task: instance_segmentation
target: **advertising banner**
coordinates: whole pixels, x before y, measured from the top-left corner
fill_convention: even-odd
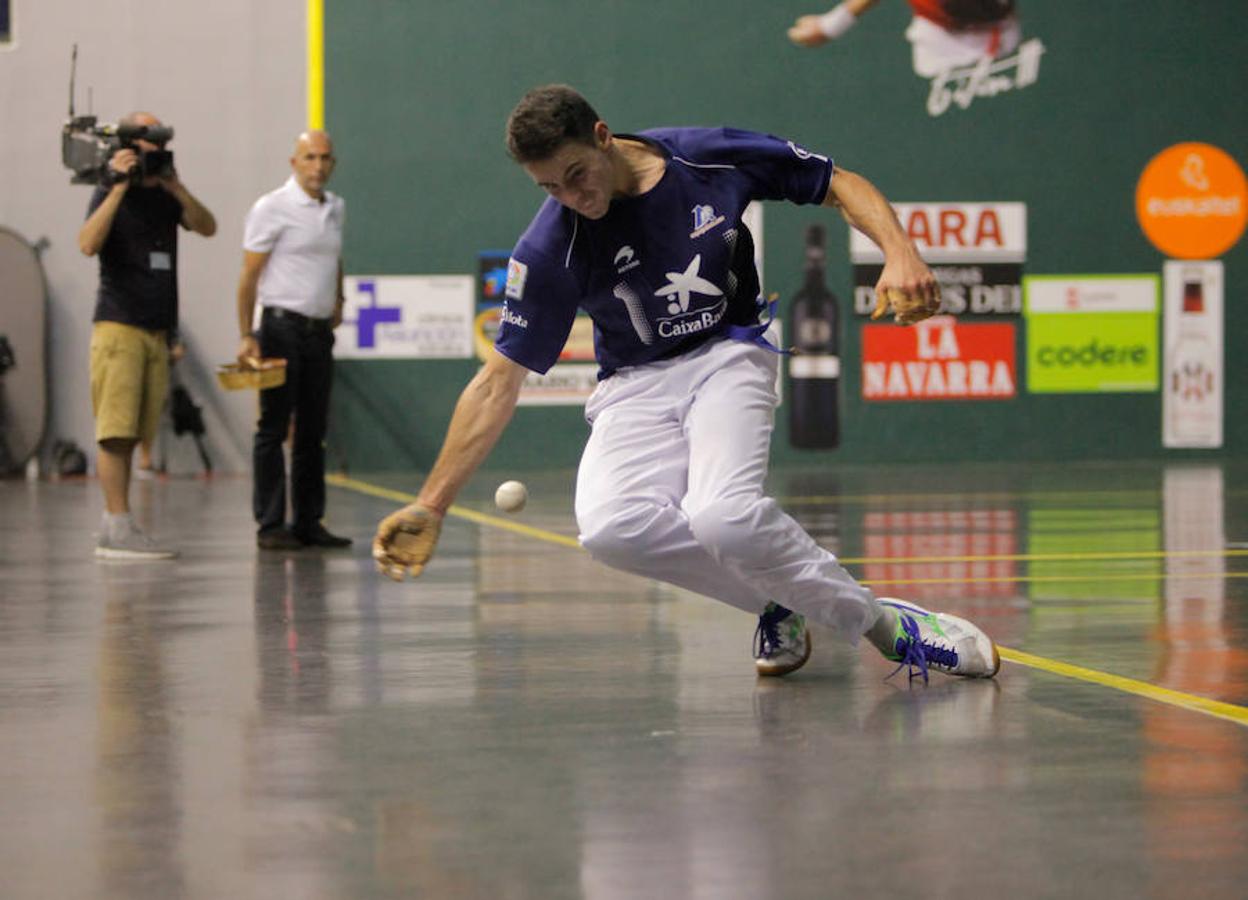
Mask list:
[[[1239,241],[1248,222],[1248,181],[1235,159],[1218,147],[1198,142],[1189,142],[1171,146],[1154,157],[1145,168],[1137,184],[1135,203],[1137,218],[1146,237],[1164,254],[1182,259],[1211,259],[1222,255]]]
[[[1163,446],[1173,448],[1217,448],[1223,445],[1224,393],[1223,266],[1221,262],[1167,261],[1164,266],[1164,379],[1162,400]]]
[[[1157,329],[1159,279],[1153,274],[1134,275],[1028,276],[1023,281],[1024,303],[1027,322],[1027,390],[1032,393],[1150,392],[1158,390],[1159,351]]]
[[[893,206],[902,225],[932,269],[940,285],[942,296],[941,312],[957,315],[991,316],[1018,315],[1022,312],[1021,278],[1027,249],[1026,204],[1015,202],[986,203],[901,203]],[[883,267],[883,252],[862,233],[850,228],[850,254],[854,269],[853,309],[856,316],[865,317],[875,308],[875,286]]]
[[[937,316],[907,328],[890,325],[864,325],[861,332],[862,362],[862,398],[868,401],[986,400],[1010,399],[1016,396],[1015,327],[1014,323],[963,323],[950,316]]]
[[[343,359],[444,358],[471,358],[473,354],[473,279],[471,275],[431,275],[377,276],[359,275],[344,278],[345,299],[343,321],[334,350],[335,357]]]

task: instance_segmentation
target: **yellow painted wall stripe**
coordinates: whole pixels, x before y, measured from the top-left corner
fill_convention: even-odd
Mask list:
[[[324,0],[307,0],[307,36],[306,59],[307,126],[308,130],[324,128]]]
[[[1010,662],[1064,677],[1099,685],[1158,702],[1211,716],[1248,727],[1248,708],[1155,686],[1144,682],[1048,659],[1011,648],[999,646],[1002,658]],[[527,526],[458,506],[450,506],[448,515],[483,524],[575,549],[581,549],[576,539],[542,529]],[[368,495],[402,503],[415,502],[416,495],[378,486],[342,475],[326,474],[326,481],[333,485]],[[1009,579],[921,579],[909,581],[888,581],[862,582],[868,584],[966,583]],[[1026,578],[1017,580],[1043,580],[1076,581],[1091,580],[1086,577]],[[1191,577],[1248,577],[1248,573],[1226,573]],[[1127,578],[1158,579],[1167,577],[1163,575],[1126,576]],[[1092,576],[1099,580],[1111,580],[1111,576]]]
[[[1052,660],[1004,647],[998,647],[1002,658],[1014,663],[1065,677],[1100,685],[1159,702],[1202,713],[1242,725],[1248,725],[1248,708],[1156,686],[1148,683]]]

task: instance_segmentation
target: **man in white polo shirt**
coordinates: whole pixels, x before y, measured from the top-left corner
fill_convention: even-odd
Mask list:
[[[286,358],[287,374],[284,385],[260,391],[260,415],[253,447],[254,478],[253,511],[258,526],[257,543],[262,549],[293,550],[305,546],[346,547],[351,539],[331,534],[320,521],[325,511],[324,446],[332,372],[333,331],[341,321],[343,299],[341,253],[344,216],[344,200],[325,189],[335,164],[331,139],[324,131],[307,131],[298,137],[291,163],[292,175],[283,186],[259,198],[246,217],[243,264],[238,289],[239,359]],[[290,525],[286,520],[287,496],[283,446],[293,414],[294,426],[290,480]],[[259,330],[252,331],[257,297],[261,307]]]

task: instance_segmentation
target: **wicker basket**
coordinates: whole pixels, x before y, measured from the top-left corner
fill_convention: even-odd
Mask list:
[[[261,390],[282,385],[286,379],[286,360],[282,358],[256,359],[252,365],[246,366],[239,363],[222,364],[218,367],[217,378],[221,387],[227,390],[259,389]]]

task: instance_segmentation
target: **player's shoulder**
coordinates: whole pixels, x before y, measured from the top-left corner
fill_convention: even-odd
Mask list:
[[[660,145],[672,156],[684,162],[696,165],[731,165],[735,162],[746,158],[761,147],[777,140],[770,135],[730,126],[694,127],[669,127],[650,129],[640,132],[639,135]]]
[[[579,228],[576,214],[551,198],[547,198],[520,237],[513,252],[513,257],[521,258],[529,265],[566,260],[575,241]]]

